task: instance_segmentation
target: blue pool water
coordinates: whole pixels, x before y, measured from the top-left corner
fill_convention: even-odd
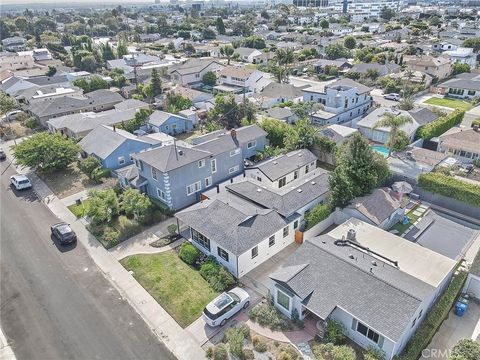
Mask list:
[[[373,145],[371,146],[372,150],[373,150],[379,153],[384,157],[388,157],[389,149],[386,147],[382,145]]]

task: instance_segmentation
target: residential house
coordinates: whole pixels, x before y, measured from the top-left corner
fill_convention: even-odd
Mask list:
[[[471,128],[453,127],[440,136],[439,139],[438,151],[445,153],[458,159],[464,162],[472,162],[473,160],[480,159],[480,131],[477,124]]]
[[[240,47],[235,49],[235,54],[238,54],[239,58],[241,61],[253,64],[262,63],[261,56],[264,54],[259,50],[251,48]]]
[[[208,57],[218,58],[222,57],[222,55],[220,51],[220,46],[218,46],[207,44],[196,44],[194,45],[195,51],[195,53],[201,56]]]
[[[475,73],[464,73],[458,74],[455,78],[448,80],[442,84],[436,85],[439,92],[446,95],[446,96],[463,99],[471,99],[480,96],[480,75]]]
[[[413,142],[416,131],[420,125],[407,111],[390,109],[391,108],[381,107],[374,110],[358,122],[356,126],[361,134],[369,140],[379,143],[384,144],[389,140],[390,134],[390,128],[386,127],[376,127],[377,123],[383,119],[386,113],[392,113],[398,116],[404,116],[410,118],[413,122],[402,125],[399,129],[405,132],[411,141]]]
[[[100,89],[86,94],[81,97],[69,97],[71,96],[56,97],[52,99],[40,99],[31,102],[26,110],[28,114],[36,119],[45,127],[47,127],[47,121],[53,118],[76,113],[92,111],[95,112],[99,112],[111,109],[117,104],[123,101],[124,99],[120,94],[104,89]]]
[[[176,86],[172,91],[175,93],[180,95],[190,100],[195,107],[199,109],[205,109],[205,102],[213,99],[214,95],[210,93],[204,92],[194,89],[182,86]]]
[[[382,351],[388,360],[401,353],[407,343],[423,321],[429,310],[448,285],[456,267],[456,262],[433,251],[357,219],[351,218],[326,234],[306,240],[286,261],[283,267],[270,274],[271,283],[270,290],[275,306],[288,317],[297,317],[301,320],[308,318],[320,324],[331,321],[336,321],[344,327],[346,336],[364,348],[373,347]]]
[[[107,63],[107,68],[110,69],[119,68],[126,69],[128,73],[135,68],[141,67],[147,64],[157,63],[161,63],[162,60],[157,56],[145,54],[138,52],[134,53],[125,55],[120,59],[108,60]]]
[[[344,72],[351,68],[353,66],[345,59],[329,60],[325,59],[321,59],[316,61],[313,65],[314,69],[317,74],[329,74],[330,69],[335,69],[339,72]]]
[[[374,189],[372,193],[362,197],[358,197],[352,200],[350,204],[341,211],[349,217],[353,217],[360,220],[383,229],[387,230],[402,219],[405,213],[403,205],[399,199],[398,194],[393,193],[390,188],[377,188],[379,189]]]
[[[382,36],[384,39],[393,40],[402,39],[402,40],[407,38],[411,32],[411,30],[406,27],[403,27],[399,29],[395,29],[384,33]]]
[[[471,69],[476,68],[477,56],[474,52],[472,48],[459,47],[455,50],[445,51],[443,54],[449,58],[452,63],[456,64],[456,63],[469,65]]]
[[[451,39],[448,41],[439,41],[432,44],[432,49],[435,51],[443,52],[444,51],[452,51],[457,50],[457,48],[461,45],[462,41],[456,41]]]
[[[291,101],[296,103],[302,99],[303,95],[302,91],[303,87],[297,87],[291,84],[282,84],[275,82],[271,82],[265,86],[261,92],[253,95],[253,98],[258,105],[263,109],[268,109],[274,106],[282,103]]]
[[[372,99],[369,93],[371,89],[351,79],[345,78],[327,85],[320,85],[307,88],[303,90],[303,100],[319,103],[323,105],[323,110],[318,111],[312,115],[312,122],[318,125],[324,125],[344,123],[363,116],[371,106]]]
[[[332,124],[323,129],[319,131],[320,135],[324,136],[333,141],[338,146],[342,145],[349,137],[358,132],[358,130],[353,128],[341,125],[336,124]]]
[[[257,70],[236,66],[227,66],[218,72],[218,85],[213,88],[215,92],[243,94],[243,93],[260,92],[263,88],[271,80],[263,79],[263,73]]]
[[[89,133],[78,143],[82,150],[82,154],[86,157],[88,155],[93,156],[99,160],[104,168],[115,170],[122,167],[133,164],[131,154],[140,152],[159,145],[160,143],[152,139],[144,137],[140,138],[124,130],[118,129],[114,126],[113,127],[101,125],[94,129]]]
[[[329,31],[331,31],[334,35],[339,36],[343,36],[351,34],[353,32],[353,28],[339,24],[335,23],[331,23],[329,27]]]
[[[443,153],[427,149],[416,147],[409,147],[404,151],[393,155],[387,158],[387,161],[391,172],[395,181],[406,181],[412,184],[416,184],[420,174],[431,172],[434,168],[443,162],[447,157],[447,155]]]
[[[43,99],[51,99],[59,97],[67,96],[71,96],[76,97],[82,96],[83,92],[81,88],[75,86],[69,85],[71,86],[53,84],[53,85],[40,86],[36,86],[26,89],[17,91],[14,96],[19,103],[28,105],[33,101]]]
[[[140,176],[144,179],[137,188],[164,203],[171,209],[181,209],[198,201],[201,192],[243,172],[245,159],[255,156],[256,152],[262,150],[266,144],[266,132],[256,125],[251,125],[227,132],[219,131],[214,134],[208,134],[195,142],[195,145],[189,147],[177,144],[164,146],[133,155]]]
[[[400,80],[404,82],[409,82],[413,84],[417,84],[421,85],[426,88],[429,88],[432,82],[433,78],[432,76],[424,72],[420,71],[416,71],[406,70],[408,71],[403,71],[395,73],[390,73],[389,76],[391,78]]]
[[[12,37],[6,38],[2,40],[2,44],[5,50],[8,51],[15,52],[19,51],[23,51],[27,48],[25,47],[26,41],[26,39],[22,37],[14,36],[16,37]]]
[[[66,75],[58,75],[49,77],[44,75],[36,77],[29,78],[25,78],[15,75],[0,84],[0,89],[10,96],[15,97],[22,91],[34,88],[40,91],[43,87],[50,86],[55,86],[59,88],[72,88],[72,86]]]
[[[275,107],[271,108],[266,111],[266,115],[271,118],[277,119],[289,123],[293,123],[297,121],[298,120],[298,116],[288,107]]]
[[[361,74],[366,74],[367,72],[376,71],[379,77],[382,77],[391,74],[400,73],[401,67],[394,63],[378,64],[380,63],[358,63],[353,66],[348,72],[353,72]]]
[[[162,132],[174,136],[178,134],[188,132],[193,129],[193,121],[185,117],[173,114],[159,110],[155,110],[148,118],[148,127],[155,132]]]
[[[191,242],[204,253],[216,257],[235,277],[240,278],[275,254],[294,242],[296,231],[301,228],[305,214],[316,205],[324,201],[328,195],[328,172],[321,169],[312,169],[308,174],[302,173],[300,177],[290,182],[288,186],[278,188],[276,182],[270,183],[258,180],[254,173],[239,176],[202,194],[202,202],[179,212],[175,215],[181,222],[189,227]],[[292,170],[289,163],[290,157],[298,156],[298,152],[282,159],[278,159],[280,168],[287,167],[286,171]]]
[[[52,60],[53,58],[50,52],[47,48],[42,48],[38,49],[33,49],[32,52],[32,57],[34,58],[35,62],[39,62],[48,60]]]
[[[451,74],[451,63],[449,59],[442,57],[433,57],[428,55],[426,56],[418,56],[407,57],[403,60],[408,69],[415,71],[421,71],[426,73],[438,79],[443,79]]]
[[[206,73],[211,71],[216,73],[224,68],[224,65],[216,61],[209,59],[191,59],[186,62],[182,64],[173,65],[168,71],[168,73],[171,79],[175,84],[184,85],[188,85],[197,84],[202,82],[203,77]]]
[[[470,267],[468,276],[466,281],[462,292],[470,294],[477,299],[480,300],[480,250],[475,257],[473,262]]]

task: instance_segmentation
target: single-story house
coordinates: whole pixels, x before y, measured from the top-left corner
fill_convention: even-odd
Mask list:
[[[181,116],[158,110],[156,110],[149,116],[148,121],[148,127],[155,132],[162,132],[170,135],[174,135],[191,131],[193,128],[193,122],[189,119]]]
[[[319,131],[320,135],[324,136],[333,141],[334,141],[337,146],[339,146],[349,137],[358,132],[358,130],[353,128],[342,125],[336,124],[332,124],[323,129]]]
[[[464,73],[456,75],[456,77],[436,86],[441,92],[447,96],[452,97],[464,99],[470,99],[480,96],[480,75],[476,73]]]
[[[455,157],[464,162],[472,162],[476,159],[480,159],[480,131],[477,125],[472,128],[453,127],[439,137],[439,151]]]
[[[295,114],[293,112],[289,107],[274,107],[267,110],[266,114],[268,117],[284,121],[289,123],[293,123],[298,120],[298,116]]]

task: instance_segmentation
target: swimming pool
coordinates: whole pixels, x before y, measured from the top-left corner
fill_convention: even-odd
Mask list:
[[[372,150],[373,150],[379,153],[384,157],[388,157],[389,151],[390,150],[386,147],[382,145],[373,145],[371,146]]]

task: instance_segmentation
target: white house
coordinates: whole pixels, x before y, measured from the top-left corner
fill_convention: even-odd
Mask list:
[[[472,48],[458,47],[457,49],[449,51],[445,51],[443,54],[447,56],[453,64],[454,63],[466,64],[469,65],[473,70],[476,66],[476,62],[477,54],[475,54]]]
[[[210,59],[191,59],[183,64],[173,66],[169,69],[168,73],[172,81],[176,84],[185,85],[189,85],[202,82],[203,77],[206,73],[211,71],[216,73],[225,67],[218,62]]]
[[[364,348],[372,346],[382,350],[388,360],[399,354],[425,318],[430,308],[448,285],[456,267],[456,262],[444,256],[360,220],[351,218],[326,234],[306,240],[286,262],[284,266],[271,274],[270,292],[273,297],[275,306],[287,316],[302,319],[309,317],[321,324],[333,320],[342,324],[348,337]]]
[[[257,70],[236,66],[227,66],[218,72],[218,85],[213,88],[217,92],[244,93],[257,92],[261,91],[266,84],[263,80],[263,73]]]
[[[235,53],[238,54],[241,61],[254,64],[261,62],[256,59],[260,59],[263,54],[262,52],[256,49],[250,48],[240,47],[235,49]]]

